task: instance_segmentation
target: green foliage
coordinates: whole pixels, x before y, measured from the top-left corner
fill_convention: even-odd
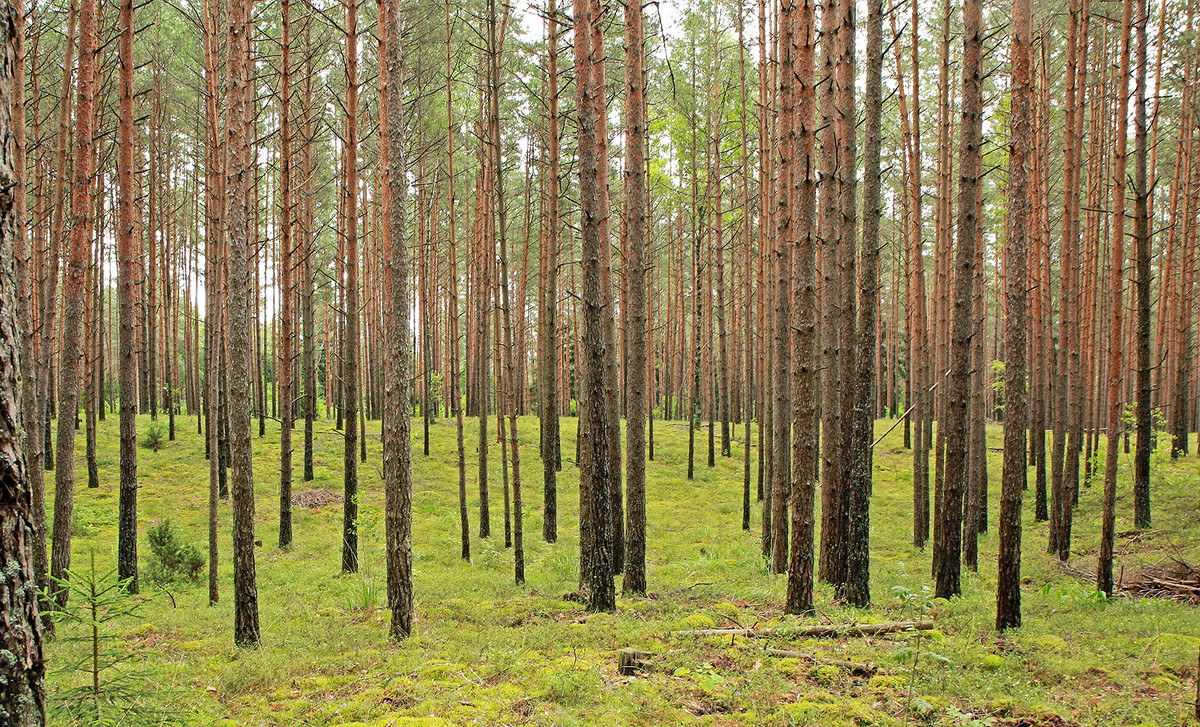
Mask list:
[[[74,662],[60,662],[56,669],[58,675],[78,684],[53,692],[47,706],[51,724],[79,727],[105,727],[176,724],[173,716],[146,704],[142,687],[147,676],[130,664],[135,652],[127,649],[126,642],[113,628],[119,621],[138,619],[145,601],[141,597],[128,594],[113,570],[98,575],[93,551],[88,571],[68,570],[62,579],[52,579],[55,589],[67,589],[69,596],[67,607],[51,614],[65,643],[80,643],[86,647],[85,656]]]
[[[151,559],[144,573],[149,581],[162,585],[177,583],[195,584],[199,580],[206,561],[205,557],[195,545],[182,541],[182,535],[172,525],[170,520],[166,519],[159,525],[148,530],[147,536],[151,551]]]
[[[367,613],[378,610],[386,594],[385,585],[378,576],[374,568],[375,559],[380,553],[382,546],[378,523],[379,515],[377,508],[360,504],[356,524],[359,543],[359,572],[342,576],[348,582],[343,595],[344,609],[350,612]]]
[[[995,412],[997,417],[1001,417],[1004,411],[1005,393],[1006,381],[1005,383],[1006,367],[1005,362],[1001,360],[993,360],[991,363],[992,379],[992,388],[995,395]]]
[[[158,422],[152,421],[143,431],[141,442],[142,447],[154,451],[159,451],[167,446],[168,439],[166,431],[162,424]]]

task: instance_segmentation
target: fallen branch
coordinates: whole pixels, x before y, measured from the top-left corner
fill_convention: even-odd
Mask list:
[[[879,634],[934,629],[933,621],[921,621],[919,622],[892,622],[876,624],[821,625],[797,627],[757,628],[719,628],[676,631],[674,635],[685,637],[733,636],[742,636],[750,638],[771,637],[820,637],[835,638],[841,636],[870,636]]]
[[[767,647],[764,652],[770,656],[785,658],[795,658],[838,667],[845,669],[856,675],[869,676],[879,673],[886,674],[887,672],[879,669],[874,663],[860,663],[820,656],[815,654]]]

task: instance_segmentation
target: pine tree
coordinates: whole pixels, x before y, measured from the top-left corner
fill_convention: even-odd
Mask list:
[[[1005,250],[1006,302],[1004,460],[1003,464],[998,566],[996,628],[1000,630],[1021,626],[1020,567],[1021,521],[1021,501],[1026,482],[1026,393],[1025,389],[1027,250],[1030,226],[1032,187],[1029,171],[1032,151],[1031,4],[1029,0],[1015,0],[1011,38],[1011,59],[1012,107],[1009,138],[1009,186],[1010,192],[1007,241]]]
[[[249,194],[254,166],[250,151],[253,107],[251,89],[251,22],[252,0],[232,0],[229,9],[229,82],[226,100],[228,119],[228,154],[226,174],[228,257],[228,308],[229,394],[233,401],[250,402],[252,395],[252,364],[251,313],[257,297],[251,270],[253,258]],[[251,410],[245,406],[230,406],[228,417],[233,521],[234,641],[239,646],[256,648],[260,639],[258,604],[255,567],[254,502],[251,426]]]

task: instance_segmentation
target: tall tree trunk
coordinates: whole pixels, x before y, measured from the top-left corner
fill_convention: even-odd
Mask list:
[[[560,196],[558,84],[558,46],[559,40],[557,0],[547,0],[547,124],[545,226],[543,245],[546,263],[543,272],[543,305],[539,312],[541,325],[539,365],[541,402],[539,408],[541,427],[541,452],[543,467],[543,540],[557,542],[557,471],[561,469],[561,454],[559,425],[558,370],[558,292],[560,233]]]
[[[1152,449],[1151,368],[1151,299],[1151,269],[1150,190],[1147,177],[1148,147],[1148,125],[1146,105],[1147,70],[1147,0],[1138,0],[1136,21],[1138,46],[1136,71],[1134,180],[1135,206],[1134,228],[1137,299],[1136,341],[1137,363],[1136,374],[1137,406],[1136,411],[1137,447],[1135,456],[1134,499],[1135,528],[1149,528],[1151,524],[1150,473],[1150,457]]]
[[[312,257],[315,252],[313,153],[313,129],[312,125],[313,105],[313,71],[314,55],[311,30],[313,11],[311,0],[305,0],[306,13],[303,27],[305,54],[305,74],[302,91],[302,151],[301,155],[302,203],[300,232],[302,239],[300,249],[303,259],[300,269],[301,277],[301,304],[303,348],[304,403],[303,408],[305,422],[304,443],[304,468],[303,481],[308,482],[314,479],[314,453],[313,440],[317,403],[315,312]]]
[[[792,228],[792,176],[795,172],[797,82],[793,47],[795,4],[790,2],[779,8],[779,115],[775,140],[777,165],[776,230],[772,253],[774,305],[772,389],[773,403],[772,441],[773,459],[771,490],[772,523],[770,569],[772,573],[785,574],[789,565],[788,510],[793,466],[790,442],[792,434],[791,359],[792,320],[791,309],[792,257],[791,241],[797,233]]]
[[[345,0],[345,58],[346,62],[344,176],[343,182],[345,271],[344,286],[344,328],[341,347],[342,389],[342,409],[344,420],[344,502],[342,572],[355,573],[359,568],[358,537],[358,488],[359,368],[359,353],[358,172],[358,133],[358,59],[357,0]]]
[[[819,332],[822,353],[821,454],[821,529],[819,577],[823,582],[834,584],[842,582],[844,575],[844,559],[839,549],[841,536],[839,507],[845,450],[842,446],[841,389],[836,380],[839,347],[838,304],[839,214],[836,176],[837,170],[836,93],[839,35],[842,31],[838,0],[824,0],[822,12],[821,48],[822,76],[829,84],[821,97],[819,126],[824,132],[820,138],[820,175],[817,223],[819,230],[821,291]]]
[[[0,275],[0,560],[5,563],[5,575],[0,584],[0,618],[5,624],[0,641],[5,657],[0,664],[0,712],[13,727],[39,727],[46,723],[46,693],[44,683],[43,631],[39,614],[34,553],[36,536],[32,491],[26,475],[21,432],[20,341],[17,298],[24,292],[16,289],[17,278],[8,271]],[[0,11],[3,38],[0,55],[0,136],[7,139],[24,131],[23,105],[14,100],[26,90],[14,78],[14,67],[23,56],[22,4],[6,3]],[[6,194],[0,209],[0,259],[13,261],[24,220],[19,217],[14,194]],[[0,146],[0,163],[6,169],[18,168],[13,155],[25,145],[7,144]],[[24,194],[25,177],[15,177],[17,194]],[[20,80],[24,72],[15,73]]]
[[[215,11],[211,0],[205,0],[202,11],[204,15],[206,139],[205,184],[205,357],[205,388],[206,446],[209,462],[208,541],[208,570],[209,606],[217,605],[219,598],[219,580],[218,507],[224,475],[221,452],[220,381],[222,339],[221,247],[220,237],[224,230],[221,207],[222,199],[220,190],[222,170],[219,163],[220,129],[217,105]]]
[[[865,122],[863,224],[857,340],[857,368],[853,391],[854,405],[851,433],[852,443],[848,486],[848,507],[846,528],[847,558],[845,597],[849,605],[860,607],[869,606],[869,511],[872,486],[872,442],[874,438],[874,403],[872,388],[875,379],[876,323],[878,294],[881,197],[882,90],[883,40],[883,0],[870,0],[868,4],[866,85],[864,98]]]
[[[228,420],[230,442],[234,580],[234,641],[237,646],[252,647],[258,646],[260,635],[255,566],[254,514],[255,510],[250,409],[243,404],[253,397],[251,318],[257,297],[251,269],[254,253],[251,238],[250,191],[255,165],[250,153],[251,147],[250,131],[253,111],[251,26],[252,0],[232,0],[229,7],[229,63],[227,100],[228,118],[228,156],[226,173],[229,255],[228,264],[229,396],[238,405],[229,407]]]
[[[280,450],[279,526],[278,541],[279,548],[289,548],[292,542],[292,452],[291,433],[294,425],[292,375],[293,369],[293,287],[292,283],[294,214],[292,190],[292,132],[290,47],[291,43],[291,13],[290,0],[281,0],[280,117],[280,176],[279,185],[280,213],[280,252],[279,275],[280,301],[278,326],[279,338],[277,376],[279,386]]]
[[[504,346],[503,364],[505,368],[504,382],[506,389],[503,394],[504,406],[509,416],[508,430],[512,469],[514,576],[516,585],[524,585],[523,520],[519,454],[517,376],[515,361],[511,292],[509,286],[506,201],[504,189],[503,160],[501,142],[499,101],[501,92],[500,73],[503,36],[498,24],[508,17],[498,18],[494,0],[488,0],[489,89],[489,143],[494,173],[492,201],[499,249],[499,270],[500,306],[503,314]],[[497,390],[497,411],[501,412],[500,400],[501,393]]]
[[[603,311],[610,297],[603,288],[602,261],[607,240],[603,237],[602,217],[607,213],[601,204],[602,164],[607,164],[606,158],[599,153],[604,147],[599,138],[601,131],[597,115],[605,106],[603,47],[595,47],[596,29],[604,26],[603,5],[597,0],[574,0],[575,32],[574,48],[578,95],[580,191],[580,211],[583,323],[581,367],[583,376],[582,405],[583,442],[581,456],[580,500],[589,511],[587,550],[581,549],[581,570],[589,587],[588,610],[605,611],[615,608],[611,530],[611,465],[609,408],[605,402],[605,369],[611,337],[604,329],[606,323]]]
[[[1125,250],[1124,246],[1128,110],[1129,94],[1130,45],[1133,7],[1133,0],[1124,0],[1118,64],[1115,70],[1118,86],[1117,103],[1115,111],[1116,125],[1115,148],[1113,157],[1112,230],[1110,262],[1109,316],[1108,423],[1100,549],[1098,557],[1096,587],[1108,597],[1113,593],[1113,567],[1115,528],[1116,486],[1120,437],[1122,424],[1121,387],[1124,370],[1124,342],[1122,338],[1124,309],[1124,278]]]
[[[802,0],[798,15],[792,0],[788,0],[780,6],[780,23],[789,42],[792,66],[796,81],[794,116],[790,123],[796,150],[792,160],[793,207],[796,213],[797,228],[791,233],[795,245],[793,253],[793,318],[797,326],[791,372],[791,384],[794,397],[792,412],[792,477],[790,497],[791,537],[785,610],[789,613],[805,613],[813,610],[815,495],[817,483],[819,424],[817,406],[817,337],[818,309],[816,297],[816,239],[814,223],[816,182],[815,129],[816,114],[815,83],[815,29],[813,0]]]
[[[91,204],[89,192],[94,160],[93,151],[96,21],[95,0],[81,0],[79,17],[79,72],[75,127],[75,147],[70,211],[71,215],[70,241],[63,287],[63,326],[59,368],[59,405],[57,431],[57,457],[54,529],[51,569],[56,606],[61,609],[67,605],[69,591],[65,585],[71,560],[71,529],[74,494],[74,463],[76,424],[80,400],[80,360],[85,353],[82,330],[85,300],[85,275],[89,255]]]
[[[450,0],[446,2],[446,82],[447,104],[447,181],[448,193],[447,242],[449,261],[449,288],[448,295],[451,318],[451,378],[450,397],[455,418],[457,463],[458,468],[461,547],[460,554],[462,559],[470,561],[470,538],[467,501],[463,410],[462,405],[459,334],[460,324],[459,307],[455,202],[454,133],[452,94],[451,25]]]
[[[27,413],[25,447],[26,476],[32,499],[33,557],[34,571],[43,594],[48,584],[48,558],[45,533],[45,462],[44,433],[48,427],[46,420],[48,411],[43,399],[43,362],[51,336],[41,325],[27,327],[33,330],[32,345],[28,350],[30,371],[23,380],[23,407]],[[47,210],[50,187],[45,160],[45,141],[39,141],[35,175],[38,179],[33,226],[33,279],[26,281],[31,306],[25,311],[26,319],[41,324],[46,304],[42,296],[48,285],[45,232],[50,214]],[[32,110],[34,139],[42,139],[41,113],[40,108],[42,74],[34,72],[32,76]],[[43,25],[39,18],[37,22],[38,31],[33,35],[34,42],[28,52],[30,57],[37,57]],[[15,18],[18,47],[23,51],[23,21]],[[26,64],[22,61],[16,66],[23,73]]]
[[[857,240],[857,167],[856,50],[856,3],[847,1],[839,4],[840,24],[838,47],[837,81],[835,87],[837,110],[837,163],[836,174],[839,216],[837,314],[839,347],[835,366],[841,412],[838,445],[843,451],[836,480],[836,501],[834,543],[834,581],[840,596],[844,597],[848,573],[849,543],[850,471],[853,461],[854,380],[856,376],[856,284]]]
[[[1017,0],[1014,4],[1011,49],[1012,112],[1010,116],[1009,153],[1009,226],[1005,251],[1006,291],[1006,308],[1004,449],[999,543],[996,626],[999,631],[1021,625],[1020,560],[1022,495],[1026,484],[1026,423],[1027,408],[1025,359],[1026,351],[1027,249],[1033,192],[1029,171],[1032,150],[1031,0]]]
[[[137,463],[137,371],[134,311],[135,251],[133,160],[134,141],[133,92],[133,0],[122,0],[120,7],[121,33],[119,43],[120,65],[118,139],[118,185],[119,189],[117,243],[118,282],[117,287],[119,330],[118,376],[120,384],[120,477],[118,531],[118,578],[127,583],[126,589],[131,592],[138,592]]]
[[[751,232],[752,216],[749,192],[750,162],[750,148],[747,129],[750,118],[747,101],[748,92],[746,80],[746,48],[744,28],[744,7],[739,0],[737,15],[737,23],[739,54],[740,123],[741,149],[740,185],[742,214],[742,248],[744,259],[742,313],[743,358],[742,363],[742,411],[744,431],[743,440],[743,516],[742,527],[744,531],[750,531],[751,507],[751,422],[755,412],[754,378],[754,320],[752,259],[754,259]],[[653,397],[650,408],[651,416],[653,411]]]
[[[628,336],[624,362],[628,373],[626,390],[627,508],[626,546],[623,591],[626,595],[642,595],[646,593],[645,554],[646,546],[645,447],[647,343],[646,287],[647,227],[645,156],[646,142],[646,82],[643,16],[640,0],[626,0],[624,8],[626,51],[625,76],[626,112],[625,207],[626,246],[628,251],[624,270],[627,292]]]
[[[1177,351],[1174,372],[1175,381],[1171,408],[1172,458],[1180,458],[1188,453],[1188,434],[1191,423],[1189,415],[1189,399],[1192,378],[1193,342],[1192,324],[1197,242],[1195,233],[1189,234],[1186,229],[1190,223],[1184,222],[1185,231],[1182,235],[1182,274],[1180,287],[1179,308],[1176,319],[1176,341]],[[1195,145],[1194,130],[1189,129],[1186,154],[1190,161],[1189,167],[1200,168],[1195,159]],[[1190,200],[1194,195],[1188,194],[1190,207]]]
[[[970,387],[970,340],[972,335],[971,300],[974,281],[975,249],[978,223],[982,124],[982,1],[969,0],[963,6],[964,28],[963,86],[962,119],[960,131],[960,177],[953,326],[950,355],[951,369],[947,398],[945,430],[947,443],[943,498],[940,516],[942,539],[934,548],[937,564],[935,595],[944,598],[960,595],[963,491],[967,473],[967,418]]]
[[[405,141],[405,71],[400,14],[394,0],[382,4],[383,11],[380,55],[386,59],[388,118],[387,135],[383,142],[388,152],[387,233],[383,236],[385,265],[388,285],[387,350],[385,381],[384,447],[385,521],[387,548],[387,593],[391,612],[390,635],[394,640],[404,638],[411,634],[413,606],[411,531],[412,523],[411,422],[409,408],[411,360],[410,285],[411,266],[405,215],[406,194],[408,185]],[[459,417],[459,445],[461,462],[461,411]]]

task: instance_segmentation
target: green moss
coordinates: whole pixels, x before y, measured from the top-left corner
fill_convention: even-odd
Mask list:
[[[117,622],[143,675],[135,686],[147,702],[169,706],[187,725],[421,725],[439,727],[451,724],[621,725],[706,724],[900,726],[911,680],[934,725],[957,726],[951,707],[1008,718],[1056,712],[1087,727],[1118,724],[1177,725],[1177,699],[1155,698],[1140,686],[1175,694],[1196,662],[1195,610],[1181,604],[1118,598],[1100,609],[1086,599],[1089,590],[1041,555],[1047,528],[1026,508],[1023,572],[1033,585],[1023,592],[1024,626],[1000,639],[993,632],[996,534],[980,538],[980,574],[965,577],[962,597],[936,602],[927,597],[931,550],[911,548],[911,451],[893,446],[899,430],[877,449],[872,514],[872,610],[840,608],[832,588],[819,584],[815,596],[824,623],[934,619],[936,631],[877,639],[777,640],[773,646],[886,665],[893,673],[864,680],[833,667],[762,655],[762,640],[725,637],[677,639],[671,631],[723,625],[774,626],[800,623],[780,614],[787,580],[765,572],[758,533],[761,505],[754,504],[752,531],[740,531],[741,444],[712,468],[698,467],[695,482],[686,482],[687,428],[676,422],[656,422],[656,459],[647,463],[649,598],[620,599],[618,612],[583,619],[584,605],[562,597],[578,590],[577,470],[566,461],[559,480],[560,543],[543,543],[535,418],[520,418],[525,506],[526,586],[511,583],[512,550],[504,547],[499,486],[492,493],[492,538],[479,540],[476,503],[471,499],[472,563],[458,558],[457,472],[453,420],[432,426],[431,454],[413,460],[416,617],[412,639],[393,644],[386,636],[386,612],[344,609],[350,578],[340,576],[341,507],[295,510],[295,545],[286,552],[273,547],[278,481],[278,430],[254,438],[255,494],[259,503],[257,569],[263,644],[252,651],[232,647],[231,567],[220,569],[221,603],[210,609],[205,585],[183,587],[147,603],[144,620]],[[169,516],[189,542],[207,538],[207,469],[203,438],[180,426],[178,440],[161,452],[141,451],[139,519],[153,525]],[[77,491],[76,515],[91,535],[74,541],[79,562],[94,548],[100,570],[115,566],[116,517],[117,417],[98,428],[102,489]],[[1200,517],[1195,516],[1196,464],[1162,461],[1155,465],[1156,522],[1187,560],[1200,560]],[[360,469],[360,508],[376,530],[364,530],[359,552],[364,571],[384,583],[378,422],[367,422],[368,463]],[[63,624],[61,637],[47,646],[49,698],[88,679],[65,668],[89,655],[78,628]],[[329,436],[316,438],[316,480],[295,488],[339,490],[342,440]],[[628,680],[616,677],[616,650],[629,645],[655,652],[655,670]],[[1081,498],[1076,523],[1078,543],[1098,541],[1099,497]],[[573,451],[575,428],[564,419],[563,452]],[[220,538],[220,564],[232,562],[228,537]],[[1000,428],[989,424],[989,446],[1000,446]],[[221,502],[218,520],[229,523],[230,504]],[[909,725],[926,719],[910,709]]]
[[[1036,644],[1042,648],[1057,653],[1063,653],[1068,649],[1068,645],[1065,639],[1059,636],[1052,634],[1041,634],[1035,640]]]
[[[1166,674],[1160,674],[1152,677],[1148,680],[1151,687],[1160,692],[1176,692],[1181,688],[1182,684],[1178,679]]]
[[[808,673],[809,679],[818,684],[825,686],[830,686],[842,680],[843,676],[842,669],[836,666],[828,665],[819,665],[811,668]]]
[[[909,682],[909,677],[905,674],[877,674],[871,678],[870,683],[871,688],[877,690],[902,690],[907,689]]]
[[[685,617],[682,621],[686,628],[701,629],[712,628],[716,626],[716,621],[708,614],[697,612]]]

